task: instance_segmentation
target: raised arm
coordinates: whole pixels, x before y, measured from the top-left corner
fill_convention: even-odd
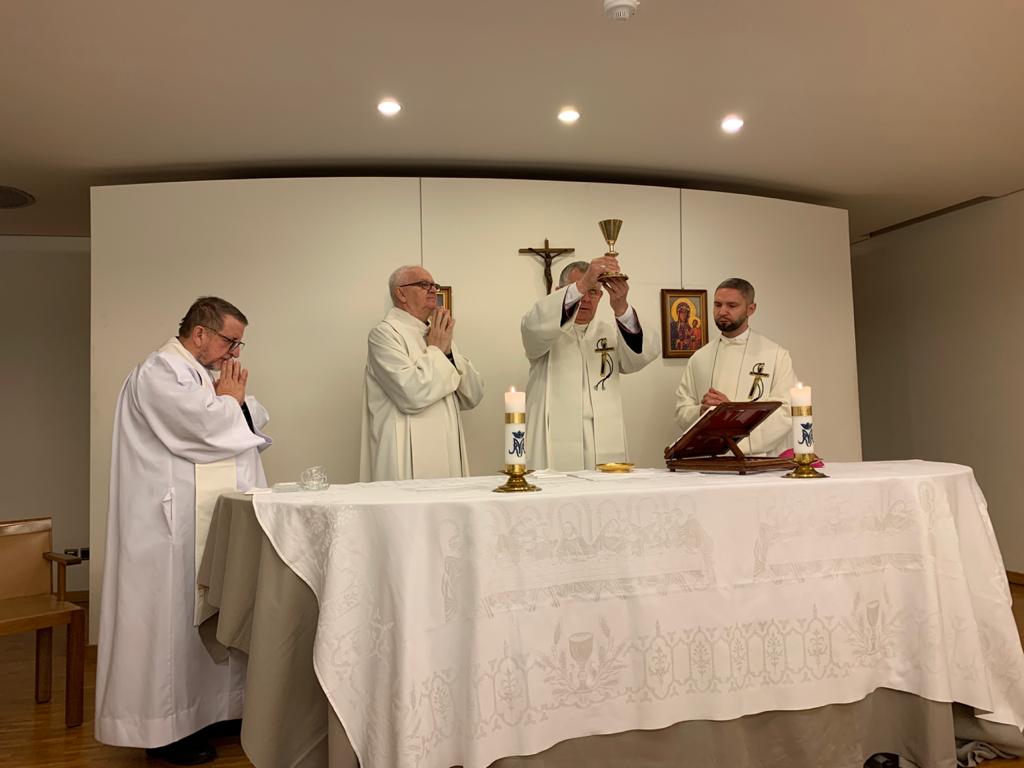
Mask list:
[[[537,301],[523,317],[521,323],[521,331],[523,346],[528,359],[532,361],[548,353],[555,342],[564,334],[571,330],[575,313],[579,306],[579,300],[570,307],[565,306],[567,287],[563,287]]]

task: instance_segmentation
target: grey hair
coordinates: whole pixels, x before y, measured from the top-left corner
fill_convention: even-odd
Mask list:
[[[404,273],[412,269],[418,268],[418,265],[403,265],[392,272],[389,278],[389,291],[393,305],[398,306],[397,290],[403,278]]]
[[[730,289],[737,290],[748,304],[754,303],[755,297],[755,290],[751,283],[742,278],[735,277],[724,280],[720,283],[716,290],[723,289]]]
[[[567,285],[569,275],[575,270],[582,272],[586,272],[589,267],[589,263],[584,261],[574,261],[565,266],[562,270],[559,277],[559,283],[558,288],[561,288]]]

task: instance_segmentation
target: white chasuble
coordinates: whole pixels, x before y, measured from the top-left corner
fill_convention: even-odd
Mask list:
[[[245,655],[232,650],[221,662],[211,658],[194,624],[197,608],[196,573],[205,537],[200,509],[213,490],[243,490],[267,483],[258,453],[272,442],[261,430],[269,419],[266,410],[252,397],[245,398],[255,431],[251,430],[236,399],[216,394],[209,374],[174,338],[136,367],[124,382],[115,411],[111,465],[110,495],[96,677],[96,738],[106,744],[151,748],[174,742],[210,724],[241,716],[245,674]],[[212,471],[212,485],[208,485],[206,468],[227,461],[235,467],[233,480],[225,462]]]
[[[617,321],[596,317],[585,326],[574,323],[578,301],[566,323],[562,323],[566,287],[539,300],[522,319],[521,332],[525,352],[531,364],[527,389],[527,460],[529,468],[567,471],[594,468],[596,464],[628,459],[619,376],[639,371],[658,355],[659,335],[648,328],[643,330],[641,352],[634,353],[626,344]]]
[[[732,401],[740,402],[754,400],[781,401],[782,405],[739,446],[747,455],[777,455],[791,447],[790,389],[797,383],[789,352],[770,339],[749,329],[733,339],[720,337],[701,348],[690,358],[677,390],[675,418],[678,425],[685,430],[701,415],[701,400],[710,388],[720,391]]]
[[[360,472],[360,481],[418,479],[469,476],[468,454],[460,412],[474,408],[484,396],[483,380],[469,359],[452,344],[452,361],[439,349],[426,343],[427,325],[403,310],[394,307],[369,334],[364,394]]]

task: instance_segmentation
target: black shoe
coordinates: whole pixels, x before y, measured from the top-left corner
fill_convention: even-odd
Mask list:
[[[898,755],[890,753],[876,753],[864,763],[864,768],[899,768],[900,763]]]
[[[216,722],[202,729],[198,734],[211,739],[215,739],[229,737],[239,737],[242,723],[241,719],[236,719],[224,721]]]
[[[189,766],[198,765],[210,762],[216,759],[217,755],[215,748],[206,738],[197,734],[192,734],[182,739],[162,747],[146,749],[147,757],[159,759],[174,765]]]

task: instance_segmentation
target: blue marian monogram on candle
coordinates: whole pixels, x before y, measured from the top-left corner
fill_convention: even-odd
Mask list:
[[[521,458],[525,455],[525,431],[516,431],[512,433],[513,437],[513,448],[507,452],[511,455]]]
[[[813,446],[813,422],[808,422],[806,423],[800,423],[801,431],[801,436],[798,445],[802,445]]]

